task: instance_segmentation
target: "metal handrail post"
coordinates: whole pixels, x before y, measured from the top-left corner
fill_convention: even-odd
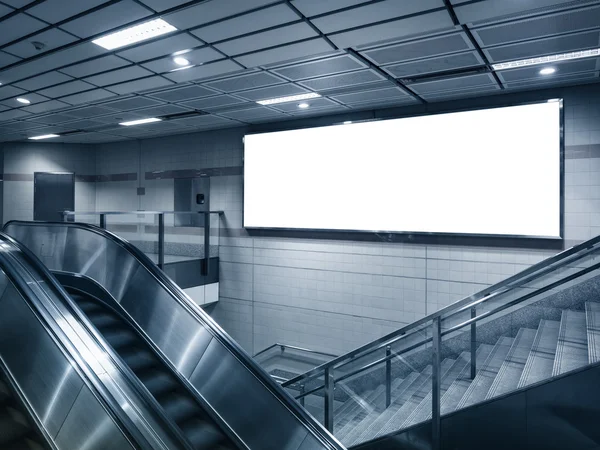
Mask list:
[[[440,317],[436,317],[433,321],[432,338],[432,445],[431,450],[440,450],[441,446],[441,431],[440,408],[441,386],[441,321]]]
[[[210,246],[210,213],[205,211],[204,216],[204,262],[202,266],[202,275],[208,275],[209,270]]]
[[[100,228],[105,229],[106,229],[106,214],[102,213],[101,215],[100,213],[99,224]]]
[[[164,214],[158,214],[158,265],[160,269],[164,269],[165,244],[165,233]]]
[[[333,433],[333,423],[334,401],[334,394],[335,384],[332,371],[332,368],[327,368],[325,371],[325,375],[324,412],[324,426],[329,432]]]
[[[470,361],[471,379],[475,379],[477,369],[476,364],[477,343],[476,340],[476,322],[473,322],[470,327],[471,341],[470,350],[471,354],[470,357]],[[476,316],[476,309],[474,306],[471,310],[471,319],[474,319]]]
[[[386,377],[385,381],[386,393],[386,408],[390,407],[391,401],[391,346],[386,346],[386,373],[385,377]]]
[[[305,385],[303,384],[301,385],[300,386],[300,394],[302,395],[299,399],[299,401],[300,405],[304,407],[305,405],[305,398],[303,395],[305,392]]]

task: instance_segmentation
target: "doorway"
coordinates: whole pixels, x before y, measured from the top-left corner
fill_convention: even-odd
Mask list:
[[[34,172],[34,220],[45,221],[63,221],[62,212],[67,210],[74,211],[75,196],[74,173]]]

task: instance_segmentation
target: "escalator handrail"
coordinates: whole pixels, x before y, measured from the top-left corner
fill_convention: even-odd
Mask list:
[[[336,355],[316,350],[304,348],[296,346],[285,344],[279,343],[275,343],[256,353],[253,357],[256,358],[262,355],[275,348],[288,349],[302,352],[312,354],[334,358],[338,357],[340,355]]]
[[[64,303],[68,308],[77,318],[79,322],[88,333],[91,338],[111,356],[112,363],[117,367],[126,380],[138,393],[143,392],[141,382],[127,370],[123,370],[123,364],[118,357],[116,359],[113,351],[102,339],[98,339],[98,336],[90,326],[88,319],[81,314],[77,314],[77,308],[73,308],[73,301],[64,288],[60,285],[52,274],[33,252],[10,236],[4,233],[0,233],[0,239],[13,245],[25,259],[28,264],[35,269],[36,273],[42,277],[44,281],[52,290]],[[118,417],[119,421],[124,422],[129,425],[127,431],[137,437],[141,436],[134,425],[126,415],[120,413],[122,409],[121,405],[110,395],[103,395],[101,399],[108,404],[111,412]],[[166,424],[170,424],[170,420],[159,410],[155,410],[153,402],[148,402],[147,406],[153,409],[155,414]],[[167,430],[174,435],[176,439],[181,442],[180,433],[175,427]],[[93,382],[95,388],[102,391],[101,382]],[[142,400],[148,401],[145,395],[141,395]],[[135,439],[136,444],[140,445],[140,439]]]
[[[74,222],[64,222],[42,221],[31,222],[14,220],[5,223],[3,231],[12,224],[19,226],[52,226],[81,229],[98,235],[125,249],[164,289],[173,298],[190,313],[193,318],[199,322],[219,340],[246,369],[286,408],[290,411],[311,434],[323,445],[331,450],[345,450],[343,446],[318,422],[303,408],[274,380],[267,374],[260,367],[233,339],[228,336],[222,328],[184,293],[148,256],[128,241],[102,228],[89,224]]]

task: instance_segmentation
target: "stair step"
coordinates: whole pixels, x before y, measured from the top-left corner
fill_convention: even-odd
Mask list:
[[[375,404],[379,401],[381,401],[385,394],[385,387],[381,385],[374,390],[360,407],[353,411],[353,414],[347,416],[347,420],[343,427],[333,433],[340,441],[362,420],[375,408]]]
[[[370,439],[375,436],[380,429],[398,410],[407,399],[411,396],[413,391],[417,388],[415,384],[420,376],[420,372],[411,372],[403,381],[393,393],[391,405],[371,423],[357,439],[357,441],[362,442]]]
[[[527,359],[518,387],[519,388],[532,384],[551,377],[555,358],[558,338],[560,325],[560,321],[541,320],[530,352]]]
[[[586,313],[587,335],[588,342],[589,364],[600,361],[600,303],[592,302],[586,302]]]
[[[388,434],[399,429],[406,419],[431,390],[431,370],[426,376],[422,378],[422,382],[412,395],[381,429],[377,436]],[[442,362],[440,370],[442,375],[450,368],[455,361],[451,359],[447,359]]]
[[[342,414],[334,414],[334,429],[336,433],[344,427],[357,413],[357,412],[368,404],[376,394],[375,389],[364,392],[362,395],[354,397],[351,402],[348,409]],[[346,403],[350,402],[349,399]]]
[[[473,380],[471,377],[471,367],[469,363],[463,370],[442,397],[440,402],[441,414],[447,414],[454,411]],[[482,344],[477,348],[476,363],[476,368],[482,367],[494,348],[494,345]]]
[[[581,367],[588,363],[588,348],[587,339],[586,316],[584,312],[565,310],[562,314],[555,360],[553,368],[552,376],[556,376]]]
[[[513,391],[517,388],[536,335],[536,329],[521,328],[518,332],[516,337],[491,387],[486,397],[488,399]]]
[[[494,380],[512,345],[514,339],[507,337],[501,337],[496,344],[494,348],[465,393],[465,394],[455,409],[460,409],[466,407],[484,400]]]
[[[466,367],[470,367],[470,352],[463,352],[455,362],[442,377],[440,389],[440,399]],[[401,428],[405,428],[417,423],[430,419],[432,416],[432,392],[430,391],[422,401],[402,425]]]

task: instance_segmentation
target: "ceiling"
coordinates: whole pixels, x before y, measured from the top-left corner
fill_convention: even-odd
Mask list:
[[[310,115],[322,115],[454,99],[551,86],[599,82],[600,57],[556,63],[557,72],[550,76],[539,75],[540,65],[493,72],[493,63],[600,47],[600,1],[522,0],[283,0],[0,0],[0,142],[16,141],[43,134],[62,134],[52,141],[92,143],[136,139],[267,122],[277,122]],[[160,17],[179,31],[110,52],[92,42],[96,37]],[[261,107],[255,101],[314,92],[323,97],[307,101],[311,107],[299,110],[297,102]],[[174,72],[173,52],[191,50],[183,56],[195,66]],[[119,122],[157,116],[166,120],[141,126],[122,127]],[[23,96],[32,103],[24,106],[15,100]]]

